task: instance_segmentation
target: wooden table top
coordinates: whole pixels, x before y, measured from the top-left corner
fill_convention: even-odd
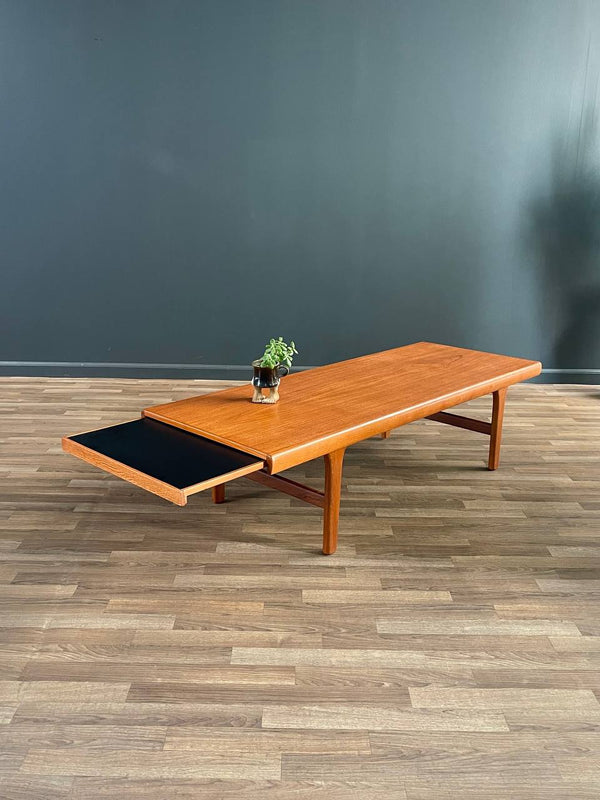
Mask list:
[[[143,414],[262,458],[271,472],[275,473],[367,438],[539,374],[541,366],[540,362],[425,342],[414,344],[292,374],[282,379],[279,404],[251,404],[252,384],[144,409]]]

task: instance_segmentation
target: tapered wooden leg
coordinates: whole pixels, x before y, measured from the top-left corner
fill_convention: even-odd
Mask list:
[[[496,470],[499,465],[502,430],[506,393],[507,389],[503,388],[493,392],[493,402],[489,452],[488,465],[488,470]]]
[[[323,553],[327,555],[334,553],[337,547],[338,524],[341,494],[341,485],[343,461],[345,448],[325,454],[325,498],[323,524]]]
[[[382,439],[388,439],[390,436],[390,431],[385,431],[380,434],[380,435]]]
[[[217,504],[225,502],[225,484],[220,484],[212,488],[212,498],[213,502]]]

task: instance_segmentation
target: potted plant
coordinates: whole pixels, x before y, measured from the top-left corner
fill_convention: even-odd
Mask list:
[[[275,404],[280,399],[278,390],[280,379],[289,373],[294,355],[298,353],[294,342],[287,344],[281,336],[276,339],[271,339],[266,346],[262,357],[252,362],[254,372],[252,382],[254,389],[252,403]],[[262,389],[269,389],[269,395],[265,397],[262,393]]]

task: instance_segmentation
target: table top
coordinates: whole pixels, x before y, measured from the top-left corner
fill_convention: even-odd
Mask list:
[[[539,374],[541,366],[540,362],[425,342],[413,344],[292,374],[282,379],[280,387],[280,401],[274,405],[250,403],[253,389],[250,384],[145,409],[142,414],[265,459],[269,471],[275,473],[414,420],[421,418]]]

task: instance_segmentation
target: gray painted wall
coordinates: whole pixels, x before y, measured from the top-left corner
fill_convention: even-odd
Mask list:
[[[2,280],[0,299],[0,360],[15,362],[73,362],[235,365],[248,363],[272,334],[295,338],[301,352],[298,364],[313,365],[423,339],[538,358],[554,369],[600,369],[600,188],[595,122],[600,56],[600,3],[571,0],[0,0],[0,249]],[[59,374],[80,374],[76,366],[64,366]],[[98,367],[94,374],[111,374],[111,367]]]

